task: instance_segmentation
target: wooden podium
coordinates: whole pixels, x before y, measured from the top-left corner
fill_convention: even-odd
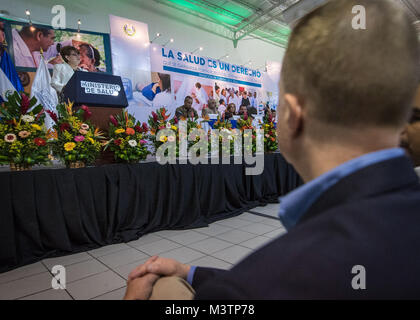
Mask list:
[[[110,115],[116,115],[121,114],[122,110],[129,105],[128,104],[121,77],[102,73],[81,72],[76,71],[63,90],[65,101],[69,100],[73,102],[75,109],[79,109],[82,105],[86,105],[93,114],[89,120],[95,127],[97,127],[106,134],[109,128],[109,119]],[[110,163],[115,163],[113,153],[109,151],[105,151],[95,164],[100,165]]]

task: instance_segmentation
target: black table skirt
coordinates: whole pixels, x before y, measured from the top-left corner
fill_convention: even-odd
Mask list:
[[[0,172],[0,273],[5,271],[46,258],[84,251],[109,244],[132,241],[148,233],[165,229],[185,229],[203,227],[214,221],[237,215],[256,206],[277,202],[278,197],[287,193],[301,184],[301,179],[294,170],[279,153],[265,154],[265,165],[263,174],[256,176],[245,176],[245,165],[161,165],[155,162],[128,165],[120,164],[78,169],[51,169],[22,172]]]

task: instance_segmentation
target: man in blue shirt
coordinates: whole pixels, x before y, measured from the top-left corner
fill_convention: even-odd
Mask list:
[[[180,296],[198,299],[347,299],[420,298],[420,254],[420,184],[410,161],[402,149],[398,148],[400,134],[408,118],[415,91],[419,82],[419,66],[420,54],[416,32],[408,15],[390,0],[337,0],[331,1],[302,18],[292,32],[283,62],[279,96],[277,133],[280,151],[300,174],[306,184],[280,199],[279,218],[289,231],[253,253],[228,271],[186,265],[171,259],[153,257],[130,273],[125,299],[166,298],[165,292],[183,292]],[[352,8],[358,4],[365,8],[368,27],[364,29],[354,28]]]

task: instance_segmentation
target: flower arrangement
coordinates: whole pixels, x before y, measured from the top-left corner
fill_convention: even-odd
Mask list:
[[[183,118],[179,119],[175,116],[173,119],[169,120],[170,116],[165,108],[161,108],[155,112],[152,112],[149,117],[148,121],[150,128],[150,137],[154,145],[155,149],[155,153],[160,146],[168,141],[171,142],[176,142],[175,146],[176,150],[175,151],[176,157],[179,157],[179,141],[183,139],[188,139],[188,135],[193,129],[201,129],[201,127],[195,120],[193,112],[189,119]],[[187,121],[187,135],[184,137],[179,127],[179,121]],[[169,129],[173,131],[175,135],[164,135],[157,139],[158,130]],[[200,140],[198,136],[195,141],[188,141],[187,146],[187,151],[196,141]]]
[[[243,151],[247,150],[249,152],[250,150],[252,154],[255,154],[256,150],[256,129],[252,124],[252,118],[248,117],[249,116],[245,113],[237,122],[237,126],[243,136]],[[245,144],[245,138],[249,137],[247,135],[251,135],[251,139],[252,143],[250,146]],[[249,131],[245,132],[245,130],[251,130],[253,131]]]
[[[219,138],[219,154],[222,155],[223,153],[232,154],[234,153],[234,144],[235,136],[232,131],[232,125],[230,120],[226,120],[223,113],[222,117],[219,116],[213,126],[214,129],[218,129],[220,131]],[[228,147],[223,145],[223,136],[226,136],[229,141],[229,149],[227,149]],[[209,145],[209,150],[211,150],[211,142]]]
[[[267,152],[273,152],[277,150],[278,149],[277,140],[277,135],[276,130],[274,126],[274,118],[271,113],[270,114],[266,114],[263,119],[264,137],[264,151]]]
[[[148,154],[150,153],[147,148],[146,136],[149,129],[146,123],[141,124],[131,115],[127,111],[123,111],[122,114],[115,117],[111,115],[110,119],[108,135],[109,139],[106,144],[105,149],[109,148],[114,154],[116,161],[133,163],[138,162],[141,160],[145,160]]]
[[[42,105],[35,106],[37,102],[36,98],[29,99],[25,93],[18,94],[15,90],[14,94],[9,91],[6,95],[7,101],[0,106],[0,164],[10,164],[12,169],[28,169],[32,166],[38,164],[49,164],[49,151],[44,123],[45,115],[44,110]]]
[[[53,138],[50,142],[54,155],[63,161],[67,167],[72,167],[75,163],[79,164],[75,167],[83,166],[94,163],[100,153],[102,145],[101,140],[104,138],[101,132],[91,124],[88,120],[92,114],[87,106],[81,106],[77,111],[73,110],[73,103],[69,101],[68,103],[60,104],[57,107],[57,114],[49,110],[46,111],[55,123],[53,127],[54,132],[49,135]]]

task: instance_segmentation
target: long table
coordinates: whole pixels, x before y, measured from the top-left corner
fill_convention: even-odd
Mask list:
[[[0,273],[17,267],[38,261],[46,258],[84,251],[110,244],[132,241],[148,233],[166,229],[186,229],[204,227],[212,222],[237,215],[257,206],[277,202],[278,197],[285,194],[300,185],[302,181],[291,165],[287,163],[280,153],[265,154],[264,161],[265,165],[263,174],[256,176],[245,176],[245,164],[201,164],[197,165],[187,164],[161,165],[156,162],[133,164],[117,164],[98,167],[75,169],[51,169],[20,172],[0,172]]]

